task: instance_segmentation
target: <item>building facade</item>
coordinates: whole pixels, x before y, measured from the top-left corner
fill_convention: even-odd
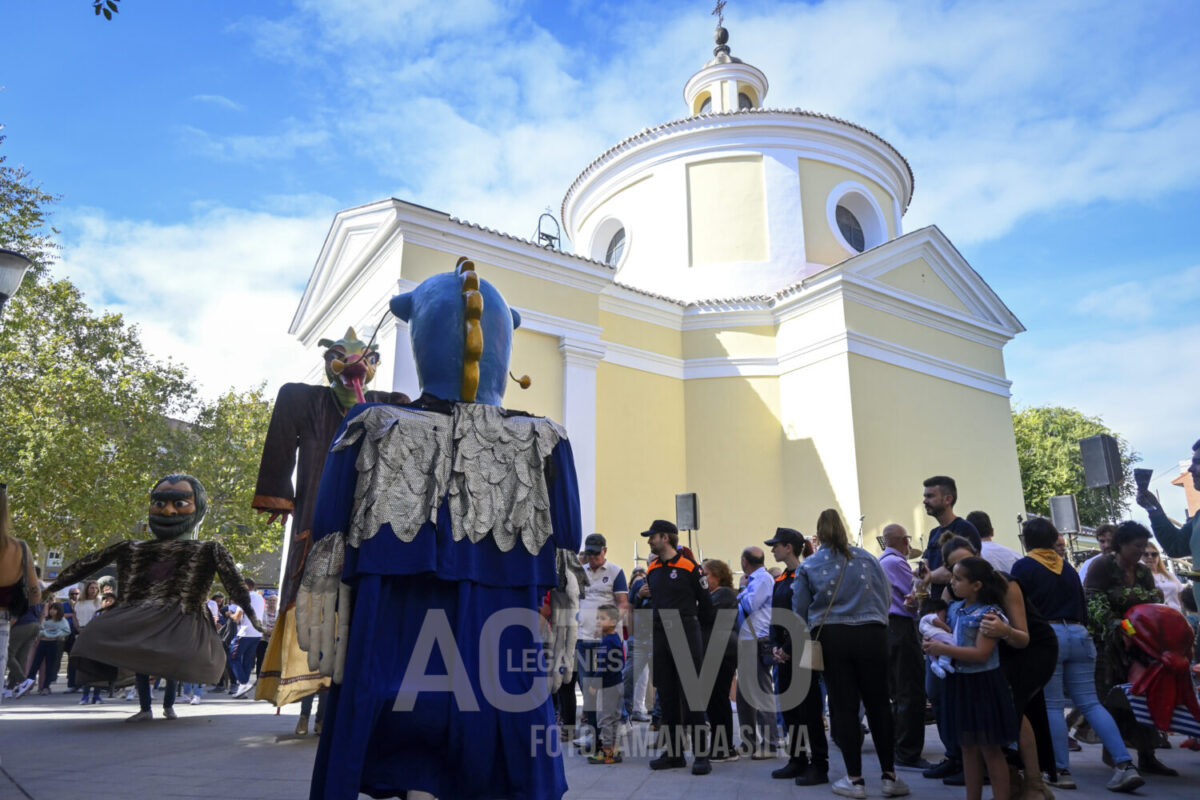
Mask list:
[[[534,379],[526,392],[512,384],[504,405],[552,417],[566,425],[576,455],[585,528],[607,534],[613,559],[628,566],[650,519],[673,517],[675,493],[696,492],[700,501],[698,544],[704,555],[735,562],[740,549],[785,525],[810,533],[821,509],[836,507],[869,548],[884,525],[898,521],[919,537],[933,524],[921,510],[922,479],[934,474],[952,474],[960,486],[959,513],[980,509],[991,513],[1000,539],[1016,544],[1016,516],[1024,510],[1002,348],[1024,327],[936,226],[905,232],[901,221],[913,194],[913,173],[897,150],[867,129],[819,113],[763,106],[769,87],[764,73],[732,56],[719,28],[715,56],[684,85],[685,117],[643,131],[615,145],[584,168],[565,193],[560,216],[576,253],[562,252],[393,198],[337,213],[289,331],[309,347],[352,326],[370,331],[383,318],[379,339],[385,358],[375,386],[419,394],[405,324],[385,314],[388,299],[468,256],[523,317],[513,348],[512,370]]]

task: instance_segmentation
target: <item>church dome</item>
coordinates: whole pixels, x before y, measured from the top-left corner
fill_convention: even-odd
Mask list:
[[[802,278],[897,237],[913,191],[913,175],[905,158],[880,136],[850,122],[805,110],[763,108],[769,82],[759,69],[732,56],[724,27],[717,27],[715,55],[684,86],[688,116],[641,131],[610,148],[588,165],[568,188],[561,209],[564,228],[578,253],[615,266],[619,283],[685,301],[770,294]]]

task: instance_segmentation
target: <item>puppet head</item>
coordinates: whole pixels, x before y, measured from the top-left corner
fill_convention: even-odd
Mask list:
[[[193,538],[207,510],[207,495],[203,485],[194,477],[184,474],[169,474],[156,482],[150,494],[149,528],[158,540]]]
[[[499,405],[504,395],[514,330],[520,325],[520,315],[511,309],[495,287],[477,276],[472,262],[461,257],[454,271],[431,276],[410,292],[394,297],[390,303],[391,312],[409,324],[414,356],[422,390],[443,399]]]
[[[1200,721],[1200,705],[1191,684],[1190,661],[1194,637],[1189,623],[1179,611],[1163,604],[1140,604],[1130,608],[1121,624],[1122,631],[1129,637],[1137,648],[1152,659],[1151,666],[1135,675],[1131,674],[1134,694],[1144,695],[1156,725],[1163,730],[1169,729],[1171,716],[1176,705],[1185,705]]]
[[[356,403],[366,402],[363,387],[374,378],[379,358],[377,345],[367,344],[359,340],[353,328],[348,328],[343,338],[337,341],[322,339],[318,341],[318,346],[327,348],[324,354],[326,375],[334,394],[344,408],[350,408]]]

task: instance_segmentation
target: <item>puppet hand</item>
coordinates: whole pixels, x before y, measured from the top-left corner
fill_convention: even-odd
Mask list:
[[[341,667],[344,662],[344,649],[349,627],[349,587],[340,581],[344,555],[344,542],[342,536],[335,534],[321,539],[311,551],[298,588],[295,607],[298,645],[308,653],[308,667],[326,676],[334,676],[340,681]]]
[[[290,512],[284,511],[259,508],[261,509],[256,509],[258,513],[266,513],[270,514],[268,521],[268,525],[274,524],[278,519],[282,525],[286,526]]]

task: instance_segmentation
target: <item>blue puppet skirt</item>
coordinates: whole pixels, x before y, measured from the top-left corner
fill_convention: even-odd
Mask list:
[[[541,599],[536,587],[496,588],[469,581],[444,581],[429,575],[359,575],[356,584],[343,682],[331,688],[314,769],[310,800],[353,800],[361,792],[376,798],[401,797],[409,790],[427,791],[441,800],[559,800],[567,788],[540,640],[537,631],[491,616],[498,610],[522,610],[506,614],[509,621],[535,621]],[[397,703],[411,703],[410,710],[397,710]]]

